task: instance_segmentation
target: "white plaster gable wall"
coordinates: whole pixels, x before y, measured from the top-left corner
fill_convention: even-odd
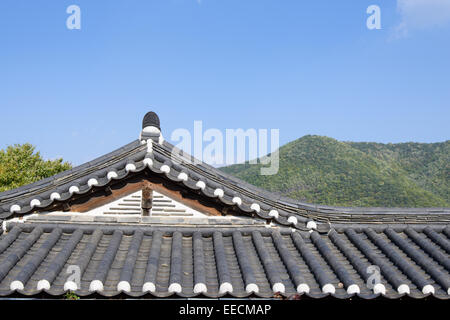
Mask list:
[[[175,217],[179,216],[202,217],[207,217],[207,215],[188,207],[183,204],[157,192],[153,191],[153,207],[151,211],[151,216],[165,216],[163,217],[171,216]],[[84,214],[98,215],[109,214],[132,214],[141,215],[141,202],[142,190],[134,193],[102,206],[85,213]]]

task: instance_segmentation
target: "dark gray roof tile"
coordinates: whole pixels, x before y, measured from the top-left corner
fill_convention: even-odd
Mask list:
[[[402,284],[410,288],[409,296],[420,298],[427,295],[422,290],[425,285],[433,286],[437,298],[448,299],[450,273],[442,263],[447,257],[440,246],[427,238],[421,229],[381,230],[377,233],[369,228],[333,230],[328,234],[311,233],[260,227],[198,229],[185,227],[157,227],[133,225],[111,226],[90,224],[36,223],[8,223],[6,233],[0,239],[0,295],[11,295],[10,285],[15,281],[13,288],[23,295],[36,295],[43,289],[50,295],[61,295],[68,290],[73,290],[80,296],[92,296],[90,289],[100,290],[99,294],[108,297],[117,296],[121,291],[132,297],[195,297],[200,296],[217,298],[224,296],[243,297],[256,296],[268,298],[273,297],[275,291],[284,291],[283,295],[287,297],[300,293],[319,298],[329,295],[342,299],[352,297],[346,291],[353,283],[359,287],[363,298],[374,298],[378,296],[367,285],[370,275],[366,272],[371,265],[380,267],[380,281],[384,285],[386,297],[397,298],[403,296],[397,291]],[[74,265],[79,268],[81,279],[79,284],[69,282],[70,270]],[[442,228],[431,229],[442,237]],[[427,254],[436,250],[441,254]],[[16,286],[20,282],[24,287]]]

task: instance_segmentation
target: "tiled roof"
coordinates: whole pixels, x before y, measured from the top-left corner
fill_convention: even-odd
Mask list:
[[[316,298],[330,296],[347,298],[357,295],[367,299],[384,295],[392,299],[405,295],[420,298],[430,295],[443,299],[450,298],[450,208],[351,208],[323,206],[304,203],[262,190],[181,153],[161,137],[157,115],[151,114],[143,123],[154,125],[142,131],[140,140],[83,165],[39,182],[0,194],[0,216],[5,231],[0,237],[0,297],[17,293],[28,296],[40,294],[59,296],[72,290],[82,297],[97,294],[109,297],[124,295],[134,297],[243,297],[256,296],[270,298],[279,292],[282,296],[306,295]],[[131,181],[150,183],[152,179],[165,182],[162,191],[177,197],[178,193],[167,192],[171,188],[178,190],[180,198],[160,198],[155,189],[153,216],[144,216],[135,208],[140,199],[133,199],[136,188],[107,199],[109,203],[99,202],[87,213],[61,212],[61,208],[69,210],[71,201],[91,199],[96,193],[109,194]],[[193,202],[184,201],[186,195],[218,207],[225,217],[196,213]],[[81,282],[79,286],[68,277],[76,270],[80,270]],[[164,206],[157,205],[160,199],[166,201]]]
[[[251,296],[271,298],[278,291],[282,296],[307,295],[316,299],[330,295],[340,298],[347,298],[356,294],[365,299],[375,298],[383,293],[390,298],[398,298],[404,295],[420,298],[430,295],[443,299],[450,298],[450,228],[400,228],[396,230],[389,228],[348,228],[333,229],[327,234],[303,232],[285,228],[246,227],[242,228],[213,227],[204,229],[167,227],[159,228],[146,225],[91,225],[44,223],[8,223],[8,233],[1,236],[0,245],[0,296],[11,295],[14,290],[29,297],[44,292],[52,296],[60,296],[70,289],[80,296],[89,296],[95,294],[111,297],[123,294],[133,297],[237,297],[242,298]],[[374,264],[381,270],[380,283],[374,289],[367,286],[373,273],[368,272]],[[81,273],[80,288],[73,287],[76,283],[68,281],[74,266],[79,266]]]
[[[435,223],[450,224],[450,208],[444,208],[346,208],[322,206],[303,203],[258,188],[222,172],[191,157],[189,162],[180,158],[170,143],[164,141],[160,144],[149,139],[148,141],[137,141],[98,159],[63,173],[36,183],[0,194],[0,218],[4,219],[27,214],[36,211],[44,211],[52,206],[110,185],[148,171],[176,183],[207,198],[218,199],[225,205],[236,207],[245,214],[252,214],[281,225],[304,229],[308,222],[314,221],[313,226],[318,225],[324,230],[329,230],[329,223],[351,223],[420,224]]]

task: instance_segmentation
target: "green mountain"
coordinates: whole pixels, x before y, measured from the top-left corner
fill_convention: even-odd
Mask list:
[[[328,205],[345,206],[417,207],[450,207],[450,140],[440,143],[409,143],[391,144],[348,142],[341,142],[331,138],[319,136],[305,136],[280,148],[280,168],[278,174],[271,176],[260,176],[260,165],[239,164],[221,168],[224,171],[261,188],[306,202]]]

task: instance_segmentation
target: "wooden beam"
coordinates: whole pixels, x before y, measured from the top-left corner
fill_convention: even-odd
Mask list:
[[[148,181],[143,182],[144,186],[142,190],[142,196],[141,201],[142,215],[145,216],[149,216],[152,208],[153,196],[153,191]]]
[[[80,198],[72,201],[70,210],[74,212],[86,212],[91,210],[102,206],[124,197],[134,193],[142,189],[143,185],[142,181],[133,181],[125,184],[121,183],[116,184],[109,187],[106,191],[102,190],[91,194],[87,197]]]

